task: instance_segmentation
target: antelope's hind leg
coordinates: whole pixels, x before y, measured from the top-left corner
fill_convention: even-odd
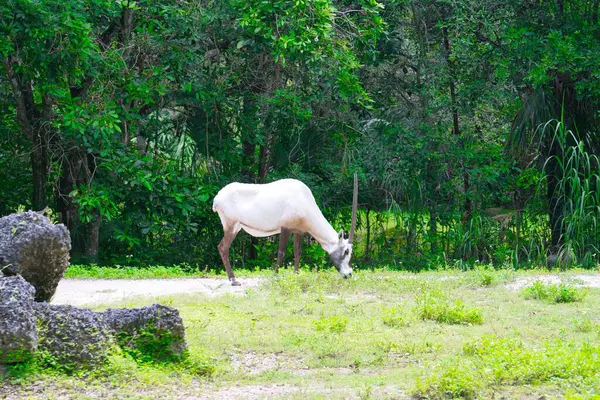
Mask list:
[[[277,259],[275,269],[275,273],[277,274],[279,268],[285,257],[286,248],[291,232],[290,230],[285,228],[281,228],[279,246],[277,257]]]
[[[297,234],[294,234],[294,256],[295,272],[298,273],[300,258],[302,250],[302,239],[303,235],[299,233],[295,233]]]
[[[232,268],[230,262],[230,256],[229,251],[232,243],[241,228],[236,226],[224,229],[224,236],[218,246],[218,250],[226,270],[228,277],[231,282],[232,286],[241,286],[241,283],[237,281],[233,273]]]

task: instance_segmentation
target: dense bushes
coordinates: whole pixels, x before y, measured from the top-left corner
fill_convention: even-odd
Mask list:
[[[598,23],[592,22],[587,1],[575,0],[560,8],[553,2],[524,6],[520,3],[427,2],[423,0],[343,3],[331,0],[248,2],[234,0],[218,3],[124,2],[75,0],[55,3],[13,0],[0,8],[0,51],[3,67],[0,71],[0,215],[22,208],[48,209],[72,234],[75,260],[133,265],[184,263],[200,268],[220,266],[216,250],[222,229],[210,205],[217,190],[230,181],[263,182],[290,176],[307,182],[334,227],[349,229],[353,171],[360,178],[360,216],[356,258],[364,264],[377,263],[401,269],[417,270],[449,265],[467,267],[476,261],[498,265],[545,264],[548,256],[559,267],[597,265],[599,251],[598,140]],[[242,234],[231,249],[237,267],[264,267],[272,264],[276,245],[272,239],[251,240]],[[324,255],[314,244],[305,253],[304,262],[319,265]]]

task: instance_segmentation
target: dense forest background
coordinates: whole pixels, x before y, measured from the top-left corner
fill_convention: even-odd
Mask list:
[[[599,256],[600,222],[598,103],[600,99],[600,33],[598,0],[383,0],[62,0],[5,0],[0,6],[0,216],[23,209],[43,210],[70,229],[75,261],[135,265],[175,263],[202,268],[222,268],[216,248],[222,233],[217,215],[211,211],[213,194],[230,181],[266,182],[285,177],[299,178],[310,186],[334,228],[349,230],[353,172],[359,175],[359,222],[354,255],[360,265],[381,265],[412,270],[476,262],[520,266],[545,264],[548,258],[560,265],[597,266]],[[276,244],[272,239],[252,239],[243,233],[234,243],[232,253],[235,267],[265,267],[273,264]],[[324,252],[314,245],[305,247],[304,263],[323,264]]]

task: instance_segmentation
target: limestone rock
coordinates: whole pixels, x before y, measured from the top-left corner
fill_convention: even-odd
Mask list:
[[[182,356],[186,350],[185,329],[181,318],[177,309],[161,305],[155,304],[147,307],[135,309],[109,309],[102,313],[104,322],[108,328],[117,339],[120,346],[126,349],[134,350],[139,357],[165,361]]]
[[[38,339],[33,309],[34,288],[20,276],[15,276],[11,277],[0,277],[0,364],[6,364],[26,361],[36,350]]]
[[[29,211],[29,212],[13,214],[0,218],[0,270],[6,276],[19,274],[36,288],[35,301],[49,301],[55,293],[58,284],[69,264],[69,253],[71,246],[69,233],[65,226],[61,224],[53,225],[49,219],[40,213]]]
[[[176,361],[186,354],[185,330],[182,320],[177,309],[156,304],[147,307],[135,309],[110,309],[103,312],[97,312],[68,305],[56,305],[34,301],[35,289],[20,276],[0,277],[0,364],[25,362],[35,353],[42,361],[66,372],[95,367],[101,365],[118,345],[137,360],[144,361]]]
[[[45,303],[34,303],[35,314],[37,318],[39,339],[38,350],[44,352],[51,362],[56,363],[63,369],[72,370],[83,367],[92,367],[102,364],[109,354],[114,342],[104,324],[101,314],[90,310],[67,305],[53,305]]]

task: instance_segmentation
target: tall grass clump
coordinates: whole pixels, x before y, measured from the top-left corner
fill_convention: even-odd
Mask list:
[[[425,320],[432,320],[440,323],[451,324],[483,324],[483,319],[481,309],[468,307],[460,300],[449,301],[446,295],[439,290],[431,289],[425,289],[415,299],[417,306],[417,314],[420,319]]]
[[[559,217],[557,223],[562,235],[562,246],[557,250],[558,266],[565,268],[577,263],[587,267],[597,265],[600,246],[600,176],[599,172],[600,164],[598,156],[590,151],[588,140],[565,128],[564,123],[560,122],[556,124],[552,145],[556,148],[558,154],[551,157],[546,161],[544,168],[548,175],[556,175],[557,183],[554,194],[556,213]]]
[[[565,283],[561,283],[557,285],[550,284],[546,284],[541,281],[535,281],[532,285],[523,289],[522,294],[525,299],[533,299],[545,301],[552,303],[569,303],[582,301],[587,292],[583,290],[569,285]]]

